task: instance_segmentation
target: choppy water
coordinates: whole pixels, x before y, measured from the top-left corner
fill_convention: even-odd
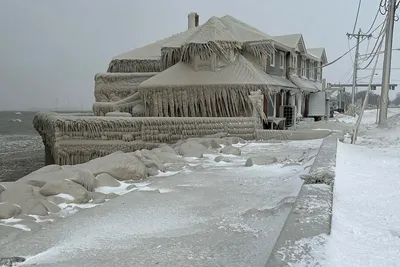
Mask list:
[[[20,113],[6,111],[8,112],[0,112],[0,181],[9,181],[18,179],[35,170],[44,166],[44,150],[41,138],[33,127],[32,121],[36,112],[22,112]]]

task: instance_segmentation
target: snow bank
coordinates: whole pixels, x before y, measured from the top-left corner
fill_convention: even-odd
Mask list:
[[[360,266],[366,267],[385,266],[399,266],[400,244],[400,196],[400,164],[399,158],[389,157],[380,151],[375,149],[339,143],[338,150],[332,224],[332,231],[326,246],[326,266],[347,266],[351,267]]]

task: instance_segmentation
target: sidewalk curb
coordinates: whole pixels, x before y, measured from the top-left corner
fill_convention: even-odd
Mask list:
[[[338,139],[343,139],[343,134],[334,133],[324,139],[308,175],[303,178],[304,182],[301,188],[295,203],[293,204],[292,208],[270,255],[266,267],[277,267],[292,266],[291,264],[299,262],[302,259],[309,257],[310,249],[305,241],[313,237],[324,234],[329,236],[331,227],[333,192],[334,169],[336,164],[336,157],[337,145]]]

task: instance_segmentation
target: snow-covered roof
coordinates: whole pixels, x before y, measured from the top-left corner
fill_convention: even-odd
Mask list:
[[[266,73],[258,69],[244,57],[242,55],[238,54],[235,61],[217,71],[205,71],[207,70],[198,71],[194,70],[190,65],[183,62],[180,62],[149,79],[141,83],[139,87],[175,86],[205,85],[242,84],[268,84]]]
[[[326,64],[328,62],[326,54],[325,48],[310,48],[306,51],[308,51],[308,53],[316,57],[324,63],[322,64]]]
[[[295,76],[291,77],[291,81],[295,84],[303,91],[310,92],[314,92],[321,91],[322,89],[322,83],[304,79],[297,77],[293,77]]]

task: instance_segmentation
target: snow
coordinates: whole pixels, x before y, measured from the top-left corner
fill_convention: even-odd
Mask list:
[[[378,149],[339,143],[338,149],[332,224],[332,231],[326,245],[326,266],[335,266],[350,267],[361,266],[365,267],[386,266],[400,266],[400,204],[400,164],[399,157],[388,156]]]
[[[5,226],[14,228],[19,229],[25,231],[31,231],[31,229],[25,225],[23,224],[12,224],[4,223],[0,223],[0,226]]]
[[[71,195],[62,193],[60,194],[55,195],[55,197],[57,197],[68,200],[73,201],[76,199]]]
[[[303,267],[307,266],[342,267],[367,267],[400,266],[400,147],[400,122],[399,109],[390,109],[389,114],[389,126],[382,128],[374,126],[376,111],[366,110],[362,124],[368,130],[357,139],[356,145],[338,142],[336,173],[333,196],[332,219],[331,235],[321,235],[305,240],[299,240],[295,247],[310,251],[307,257],[300,260],[292,266]],[[352,123],[351,119],[344,115],[340,115],[335,118],[341,122]]]

